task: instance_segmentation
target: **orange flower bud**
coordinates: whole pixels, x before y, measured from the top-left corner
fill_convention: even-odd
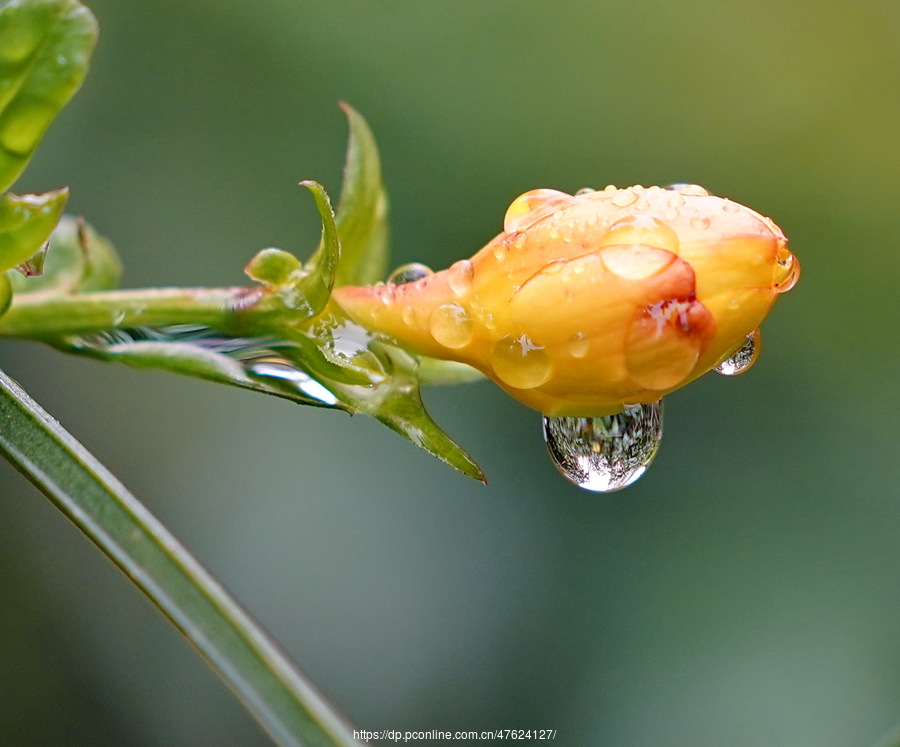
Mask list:
[[[469,260],[459,261],[446,270],[403,284],[336,288],[333,297],[355,322],[395,338],[401,345],[425,355],[464,362],[484,372],[516,399],[549,416],[597,417],[621,412],[627,404],[654,402],[726,360],[755,332],[779,293],[789,290],[797,280],[800,265],[788,250],[785,235],[771,220],[730,200],[714,197],[697,185],[681,185],[673,189],[633,187],[625,189],[584,190],[573,196],[544,188],[523,194],[508,207],[503,232]]]

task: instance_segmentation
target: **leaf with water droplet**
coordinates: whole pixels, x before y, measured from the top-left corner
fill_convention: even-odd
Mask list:
[[[301,404],[349,409],[340,403],[328,388],[298,363],[302,356],[291,358],[284,356],[285,344],[277,345],[263,339],[226,337],[207,328],[188,325],[178,325],[162,329],[145,328],[113,330],[102,333],[70,337],[52,341],[59,348],[104,360],[121,362],[134,367],[158,369],[281,397]]]
[[[662,401],[649,404],[628,405],[623,412],[611,416],[591,418],[575,417],[543,417],[544,438],[553,463],[564,477],[581,488],[596,492],[612,492],[630,485],[644,473],[656,455],[662,436]]]
[[[48,126],[82,83],[97,37],[97,25],[89,10],[75,0],[31,0],[27,2],[8,2],[0,10],[0,138],[0,190],[6,190],[23,170]]]
[[[33,294],[40,293],[49,296],[96,290],[107,290],[117,287],[121,273],[121,263],[112,244],[81,219],[70,216],[62,216],[51,236],[43,270],[40,275],[26,278],[16,273],[9,276],[16,294]]]
[[[375,351],[384,356],[389,369],[389,376],[384,382],[369,388],[353,387],[336,387],[335,392],[341,400],[355,410],[371,415],[413,443],[445,463],[466,475],[482,482],[486,482],[483,472],[469,455],[457,444],[431,419],[421,400],[415,357],[396,347],[373,342],[372,346]]]
[[[387,269],[388,253],[388,202],[382,181],[380,158],[374,136],[365,119],[349,105],[341,104],[348,119],[350,131],[342,190],[336,214],[336,221],[344,258],[337,272],[338,285],[373,283],[384,278]]]
[[[27,261],[40,250],[49,238],[60,217],[68,195],[68,189],[60,189],[40,195],[25,195],[19,196],[9,193],[0,196],[0,271],[7,270]]]

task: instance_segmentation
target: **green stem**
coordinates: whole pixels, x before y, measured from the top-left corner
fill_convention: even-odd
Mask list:
[[[52,297],[41,293],[15,295],[12,306],[0,319],[0,336],[38,339],[121,327],[154,326],[183,323],[204,324],[224,330],[241,328],[249,321],[273,310],[271,303],[253,303],[260,295],[255,288],[171,288],[104,291]]]
[[[94,542],[183,633],[227,683],[279,745],[357,746],[350,728],[268,636],[208,572],[122,484],[11,379],[0,370],[0,452]]]

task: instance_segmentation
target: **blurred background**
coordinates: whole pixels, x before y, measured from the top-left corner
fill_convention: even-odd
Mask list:
[[[242,267],[259,248],[275,245],[307,256],[320,234],[312,199],[295,182],[310,176],[338,194],[347,128],[336,102],[346,99],[368,118],[379,140],[392,204],[393,264],[422,260],[438,269],[474,252],[499,231],[507,203],[526,189],[696,182],[772,216],[789,235],[804,274],[763,326],[763,353],[753,371],[735,380],[709,375],[667,399],[665,442],[653,467],[632,489],[606,496],[579,491],[560,478],[545,455],[539,417],[486,383],[426,393],[431,414],[484,466],[489,486],[470,482],[376,423],[200,382],[68,357],[31,343],[0,343],[1,364],[142,498],[265,625],[354,724],[364,729],[556,728],[558,745],[878,745],[900,720],[900,462],[897,455],[900,190],[900,5],[892,0],[717,1],[359,0],[92,0],[102,39],[85,87],[51,129],[16,192],[72,186],[71,211],[84,215],[119,247],[129,286],[242,283]],[[0,476],[0,742],[19,745],[264,745],[266,738],[181,638],[106,559],[5,463]]]

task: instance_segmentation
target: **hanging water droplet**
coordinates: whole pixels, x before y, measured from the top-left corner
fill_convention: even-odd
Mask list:
[[[434,274],[432,270],[426,265],[419,263],[409,263],[396,268],[390,275],[387,280],[387,285],[402,285],[426,278]]]
[[[610,416],[590,418],[580,417],[543,417],[543,431],[549,454],[560,473],[576,486],[595,492],[612,492],[632,484],[644,473],[656,455],[662,436],[662,401],[649,404],[628,405],[623,412]]]
[[[758,329],[748,335],[744,343],[727,358],[721,361],[713,370],[717,373],[726,376],[734,376],[742,373],[752,367],[759,355],[760,331]]]
[[[317,381],[285,359],[268,358],[246,365],[247,372],[257,377],[273,379],[289,383],[304,395],[326,406],[334,406],[339,402],[334,394]]]

